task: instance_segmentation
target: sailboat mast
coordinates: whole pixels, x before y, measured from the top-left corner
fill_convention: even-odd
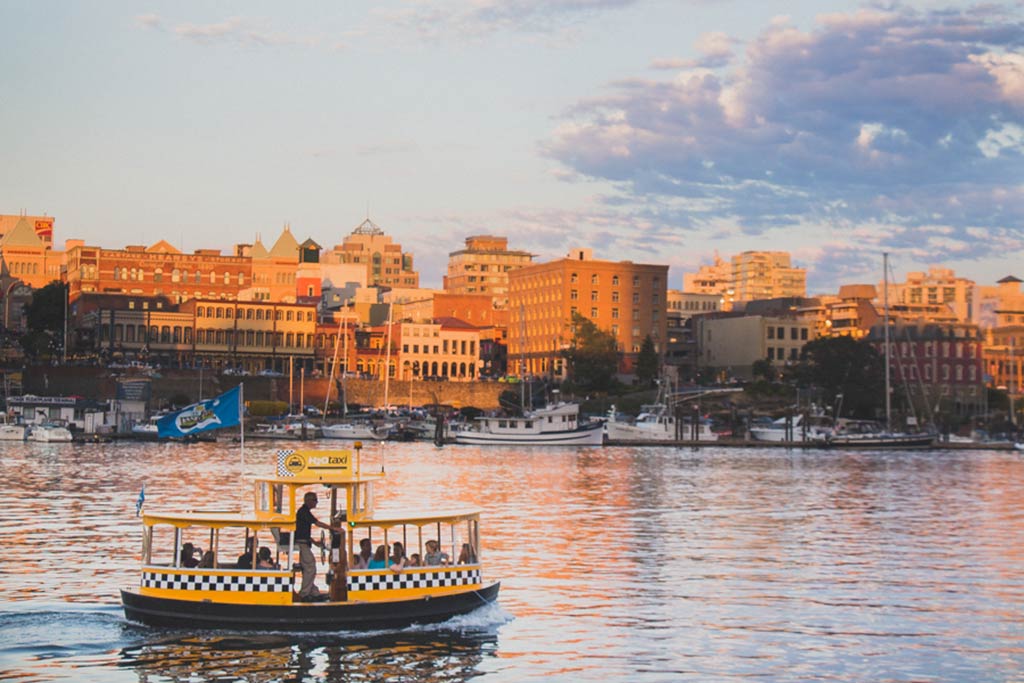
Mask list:
[[[388,412],[389,406],[389,389],[390,367],[391,338],[392,336],[392,323],[393,303],[389,303],[389,310],[387,322],[386,349],[385,357],[384,380],[384,410]]]
[[[889,331],[888,279],[888,252],[883,253],[883,297],[884,319],[884,353],[885,403],[886,425],[887,431],[891,431],[891,407],[890,384],[890,371],[889,354],[890,350]]]

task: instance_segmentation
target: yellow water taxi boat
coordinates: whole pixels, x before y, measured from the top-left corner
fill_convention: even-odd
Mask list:
[[[425,513],[376,511],[374,485],[385,477],[384,471],[361,471],[358,441],[353,451],[278,451],[275,474],[253,479],[253,510],[245,512],[206,510],[143,513],[142,571],[138,586],[120,591],[127,620],[154,626],[250,630],[352,630],[386,628],[441,621],[496,601],[500,583],[485,583],[481,555],[478,509],[435,510]],[[301,580],[295,536],[296,517],[306,493],[312,491],[329,498],[329,522],[337,529],[322,537],[321,562],[327,565],[325,593],[301,602],[297,593]],[[386,559],[383,568],[360,568],[360,543],[379,550],[400,542],[408,553],[439,564],[390,565]],[[202,547],[208,548],[198,566],[192,552]],[[321,513],[321,521],[328,523],[328,515]]]

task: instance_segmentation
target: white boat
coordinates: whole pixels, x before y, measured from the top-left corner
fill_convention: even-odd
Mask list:
[[[816,422],[814,418],[810,418],[805,425],[803,414],[797,414],[791,417],[791,427],[787,435],[786,417],[779,418],[768,424],[754,426],[749,429],[751,440],[770,442],[797,441],[812,441],[819,442],[827,440],[832,434],[832,428],[824,423]]]
[[[5,423],[0,424],[0,441],[25,441],[27,434],[27,426],[23,424]]]
[[[328,439],[361,440],[383,440],[387,438],[391,428],[386,425],[382,427],[376,427],[371,423],[364,421],[355,422],[351,421],[346,421],[333,424],[325,424],[320,427],[323,438]]]
[[[605,426],[605,433],[610,441],[660,441],[693,440],[694,423],[684,420],[677,424],[676,418],[664,403],[644,405],[636,419],[631,422],[620,420],[614,405],[609,411]],[[706,420],[699,420],[697,424],[697,441],[715,441],[719,438]]]
[[[63,425],[56,423],[43,423],[31,425],[27,440],[39,442],[70,442],[73,440],[71,432]]]
[[[514,417],[506,416],[476,418],[472,427],[455,433],[455,441],[459,444],[486,445],[601,445],[603,441],[603,424],[599,421],[584,423],[579,422],[579,405],[575,403],[561,402],[547,406],[543,409],[525,412],[523,416]]]

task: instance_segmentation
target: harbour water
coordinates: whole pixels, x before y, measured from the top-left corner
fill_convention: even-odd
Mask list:
[[[134,505],[144,483],[147,509],[242,505],[240,449],[230,444],[0,444],[0,463],[5,489],[0,514],[0,681],[465,681],[723,681],[752,678],[771,681],[1024,681],[1024,459],[1012,451],[853,452],[779,449],[667,448],[516,449],[397,444],[367,446],[363,463],[382,464],[389,476],[379,497],[418,508],[456,500],[481,507],[486,576],[503,581],[500,604],[441,625],[375,633],[273,634],[151,630],[125,621],[117,602],[118,588],[135,583],[141,541]],[[265,466],[276,446],[263,442],[246,448],[246,466]]]

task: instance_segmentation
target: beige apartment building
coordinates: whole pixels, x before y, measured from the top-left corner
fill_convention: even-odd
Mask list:
[[[334,246],[332,250],[324,254],[323,263],[328,264],[358,264],[364,266],[366,273],[366,283],[371,286],[406,287],[419,287],[419,274],[413,269],[413,254],[402,251],[401,245],[394,243],[378,225],[367,219],[353,230],[351,234],[345,237],[342,244]]]
[[[718,314],[694,318],[700,369],[709,370],[719,375],[722,380],[733,378],[748,379],[752,377],[752,365],[759,360],[767,360],[777,367],[798,361],[803,346],[816,338],[815,322],[791,317],[732,314]]]
[[[956,276],[952,269],[931,266],[927,272],[908,272],[904,282],[889,282],[887,295],[890,311],[909,321],[960,322],[976,322],[975,300],[976,288],[974,281]],[[879,298],[877,304],[881,311],[884,284],[880,283],[877,289]]]
[[[780,251],[747,251],[732,257],[732,288],[734,292],[734,302],[789,297],[806,297],[806,269],[792,266],[789,252]]]
[[[449,260],[443,286],[446,292],[453,294],[483,294],[492,297],[496,308],[507,309],[509,304],[509,272],[530,264],[535,256],[525,251],[508,249],[508,241],[506,237],[482,235],[465,238],[465,248],[449,254]]]
[[[735,303],[764,299],[806,296],[806,269],[792,266],[789,253],[780,251],[746,251],[734,256],[727,262],[716,256],[713,264],[700,267],[697,273],[683,275],[684,291],[689,293],[716,294],[722,297],[722,310],[732,311]]]
[[[671,320],[677,323],[682,323],[696,315],[718,312],[723,310],[724,298],[721,294],[694,293],[680,290],[668,289],[667,294],[667,313]]]
[[[573,315],[577,313],[589,319],[599,328],[613,334],[623,355],[619,370],[623,374],[632,373],[643,339],[650,334],[660,355],[664,353],[667,334],[667,288],[668,266],[593,259],[591,249],[574,249],[567,257],[549,262],[529,265],[509,273],[510,305],[508,340],[509,369],[523,375],[545,375],[564,378],[563,350],[571,343]]]

